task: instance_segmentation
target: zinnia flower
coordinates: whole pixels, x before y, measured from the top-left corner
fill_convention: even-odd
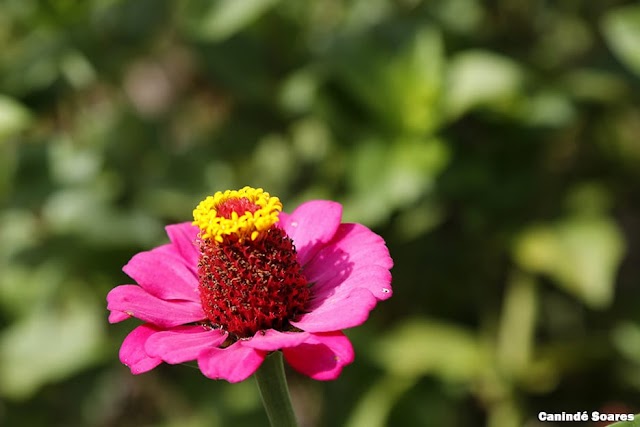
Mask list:
[[[318,380],[334,380],[354,358],[353,346],[341,330],[362,324],[378,302],[392,296],[390,271],[392,260],[382,238],[363,225],[341,222],[342,208],[337,202],[315,200],[302,204],[290,214],[284,213],[279,199],[260,189],[246,187],[237,191],[218,192],[202,201],[194,211],[194,221],[166,226],[170,243],[136,254],[122,270],[138,283],[118,286],[107,295],[110,322],[115,323],[133,317],[144,321],[123,340],[119,358],[135,374],[146,372],[163,363],[176,364],[196,360],[202,373],[209,378],[238,382],[247,378],[257,370],[268,353],[281,350],[286,361],[296,370]]]

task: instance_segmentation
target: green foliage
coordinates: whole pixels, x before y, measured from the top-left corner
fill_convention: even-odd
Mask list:
[[[406,320],[398,327],[390,331],[380,340],[379,347],[374,354],[381,366],[388,367],[391,373],[400,376],[419,376],[429,374],[434,374],[451,381],[468,381],[479,374],[484,364],[483,359],[485,353],[475,337],[464,329],[453,326],[431,321],[419,320]],[[432,343],[439,343],[435,347]]]
[[[601,307],[609,305],[612,299],[616,270],[620,263],[623,252],[622,235],[611,220],[603,218],[570,218],[552,227],[538,226],[525,230],[516,250],[517,261],[522,270],[550,275],[558,284],[590,306]]]
[[[640,75],[640,54],[637,47],[640,42],[640,6],[635,5],[633,6],[627,6],[612,10],[608,12],[602,22],[603,31],[605,36],[612,49],[622,62],[638,75]]]
[[[619,422],[612,424],[610,424],[610,427],[636,427],[640,426],[640,419],[638,419],[640,415],[640,414],[636,414],[634,420],[632,421],[625,421]]]
[[[231,385],[204,379],[191,365],[164,367],[134,378],[118,360],[118,347],[135,322],[108,326],[104,297],[113,286],[130,282],[120,269],[134,253],[166,242],[163,225],[188,220],[197,201],[215,191],[249,185],[263,187],[283,200],[286,211],[311,198],[331,198],[344,204],[345,220],[363,222],[385,237],[394,259],[394,297],[378,307],[367,324],[349,331],[358,357],[337,382],[318,384],[289,371],[294,406],[309,426],[445,425],[506,427],[536,424],[538,411],[637,413],[640,389],[640,202],[640,8],[625,0],[548,2],[459,0],[322,0],[310,2],[280,0],[74,1],[7,0],[0,3],[0,281],[0,426],[254,426],[266,423],[254,382]]]

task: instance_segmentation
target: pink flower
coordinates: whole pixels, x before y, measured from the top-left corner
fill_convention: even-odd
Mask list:
[[[341,223],[342,206],[332,201],[312,201],[302,204],[290,214],[282,213],[280,201],[259,189],[246,188],[217,194],[202,201],[194,212],[195,222],[175,224],[165,227],[171,243],[135,255],[122,270],[138,283],[118,286],[107,295],[110,323],[116,323],[134,316],[144,322],[126,337],[120,349],[120,359],[135,375],[151,370],[163,362],[175,364],[196,360],[201,371],[206,377],[234,382],[243,381],[256,371],[268,353],[281,350],[286,361],[296,370],[318,380],[336,380],[344,367],[355,359],[353,348],[342,330],[362,324],[378,301],[391,297],[391,274],[392,260],[382,238],[361,224]]]

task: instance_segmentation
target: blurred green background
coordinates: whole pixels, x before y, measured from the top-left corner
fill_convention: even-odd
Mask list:
[[[343,202],[346,220],[364,223],[385,237],[394,259],[394,298],[379,305],[366,325],[349,331],[358,359],[335,382],[319,383],[290,372],[292,395],[303,426],[537,426],[537,412],[640,412],[640,6],[637,2],[610,0],[316,0],[132,0],[2,0],[0,8],[0,426],[178,427],[267,425],[253,379],[237,385],[207,380],[193,366],[164,366],[135,377],[118,360],[118,346],[136,321],[108,326],[105,295],[113,286],[131,282],[120,269],[134,253],[166,242],[163,225],[188,220],[198,200],[218,190],[257,185],[280,197],[289,211],[302,201],[323,197]]]

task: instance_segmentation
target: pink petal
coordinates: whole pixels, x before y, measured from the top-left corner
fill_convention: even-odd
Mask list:
[[[194,226],[189,222],[180,223],[166,226],[165,229],[173,245],[175,246],[176,250],[185,261],[186,266],[193,266],[194,274],[197,270],[197,265],[199,258],[199,248],[197,242],[197,238],[199,231],[198,227]]]
[[[243,346],[265,351],[274,351],[283,348],[296,346],[308,339],[309,334],[305,332],[281,332],[271,329],[264,331],[260,331],[253,337],[249,340],[243,342]]]
[[[352,266],[369,265],[377,265],[389,269],[394,265],[383,239],[363,225],[359,224],[341,224],[332,240],[319,251],[314,258],[304,265],[306,275],[312,282],[325,275],[332,273],[326,269],[331,266],[340,266],[349,262]]]
[[[317,200],[304,203],[294,210],[290,215],[284,214],[280,214],[279,224],[293,240],[297,250],[299,262],[303,265],[314,256],[321,247],[332,239],[340,224],[342,212],[342,206],[338,203],[330,201]]]
[[[206,329],[201,326],[184,326],[156,333],[147,340],[145,346],[145,350],[150,356],[159,357],[164,361],[171,364],[182,363],[188,361],[197,359],[201,351],[207,348],[215,347],[225,341],[227,335],[219,330]]]
[[[213,379],[224,379],[232,383],[243,381],[254,373],[262,363],[266,355],[266,352],[243,346],[241,340],[226,348],[212,348],[203,350],[198,358],[198,364],[200,369],[206,377]]]
[[[180,299],[194,301],[200,301],[198,286],[198,279],[193,270],[188,268],[173,245],[165,245],[153,250],[138,253],[123,267],[123,271],[132,278],[143,288],[151,294],[161,299],[167,300]],[[173,248],[174,254],[167,253],[166,248]]]
[[[128,314],[123,312],[117,311],[113,311],[109,313],[108,322],[114,324],[112,323],[117,323],[128,319],[132,317]]]
[[[353,362],[354,358],[354,353],[353,348],[348,338],[342,332],[333,332],[324,334],[312,334],[307,341],[296,347],[288,348],[283,349],[284,357],[291,366],[298,371],[316,380],[332,380],[338,378],[341,372],[343,367]]]
[[[107,308],[112,311],[118,311],[161,327],[172,327],[202,320],[206,318],[201,305],[199,302],[185,301],[166,301],[155,297],[151,295],[139,286],[131,285],[121,285],[111,290],[107,296],[108,305]],[[120,319],[120,316],[112,316],[116,320]]]
[[[365,322],[369,315],[369,312],[375,307],[377,300],[373,294],[366,289],[361,288],[351,289],[348,293],[337,294],[320,301],[314,301],[310,304],[313,306],[312,311],[301,316],[299,320],[290,324],[308,332],[324,332],[340,330],[360,325]]]
[[[144,324],[132,330],[124,340],[120,349],[119,354],[121,362],[129,368],[133,374],[138,374],[146,372],[158,366],[162,362],[161,358],[149,356],[144,349],[146,341],[154,334],[158,332],[158,329],[149,324]]]
[[[349,293],[351,290],[359,288],[368,290],[375,296],[377,300],[385,300],[391,297],[393,293],[391,285],[391,273],[387,268],[376,265],[363,265],[354,267],[353,271],[348,269],[341,274],[337,274],[335,269],[333,275],[325,273],[320,277],[308,280],[314,283],[312,287],[313,296],[315,300],[321,301],[331,296]]]
[[[345,316],[350,313],[334,315],[334,322],[343,326],[329,329],[316,329],[316,326],[307,325],[301,328],[307,331],[325,331],[341,329],[355,325],[366,320],[368,313],[372,308],[370,294],[377,300],[385,300],[392,296],[390,267],[392,263],[388,250],[382,238],[360,224],[341,224],[333,240],[322,248],[303,269],[307,278],[312,284],[313,300],[309,308],[312,313],[303,317],[300,322],[307,322],[314,318],[319,320],[319,313],[313,314],[318,309],[324,313],[334,312],[338,309],[352,311],[348,320]],[[349,297],[351,308],[345,307],[345,302],[340,301]],[[355,290],[366,290],[367,292],[354,293]],[[359,306],[352,305],[361,303],[365,305]]]

